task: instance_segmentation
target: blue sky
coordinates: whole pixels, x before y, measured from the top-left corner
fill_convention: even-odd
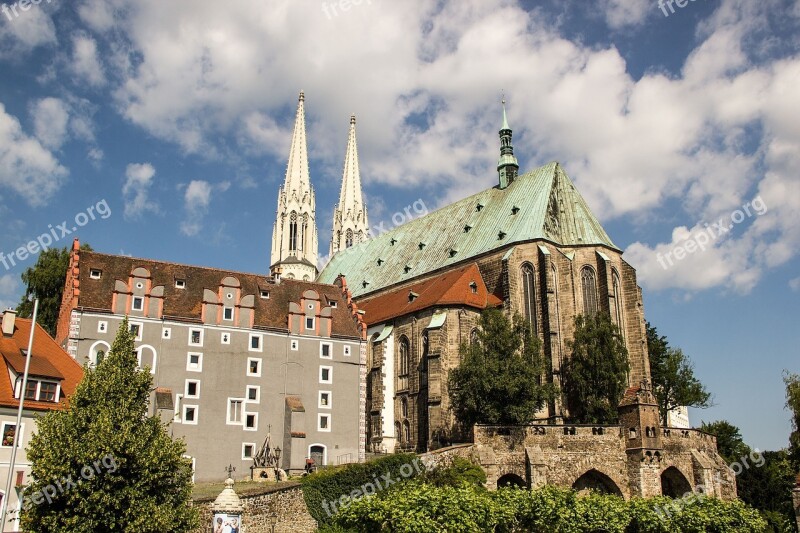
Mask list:
[[[320,252],[327,252],[351,112],[357,115],[362,177],[373,227],[419,199],[431,210],[495,183],[501,91],[505,93],[521,169],[560,160],[639,276],[648,319],[694,360],[697,374],[714,395],[715,407],[692,413],[693,421],[727,419],[741,428],[747,442],[764,450],[786,446],[790,428],[781,379],[783,369],[799,372],[800,244],[800,0],[694,0],[665,15],[655,0],[600,0],[593,2],[466,0],[456,2],[365,0],[351,3],[304,0],[247,1],[53,0],[22,6],[6,0],[0,16],[0,247],[5,256],[53,228],[61,246],[71,242],[57,227],[85,222],[76,235],[99,251],[255,272],[267,271],[278,187],[283,179],[298,91],[305,90],[312,183],[316,189]],[[0,263],[0,305],[13,305],[23,290],[18,276],[36,260],[14,256],[16,265]],[[720,219],[731,228],[723,236],[712,230]]]

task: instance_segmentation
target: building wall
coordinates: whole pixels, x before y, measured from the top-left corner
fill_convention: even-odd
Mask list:
[[[36,413],[24,410],[21,425],[22,431],[14,469],[15,473],[12,482],[12,489],[9,499],[8,508],[9,512],[6,527],[6,531],[19,531],[19,513],[22,503],[19,498],[18,488],[28,483],[30,475],[30,464],[26,455],[26,449],[36,428],[34,417]],[[12,445],[6,445],[13,436],[8,431],[16,426],[17,409],[0,408],[0,463],[0,479],[2,483],[0,487],[0,494],[2,494],[8,476],[12,449]]]

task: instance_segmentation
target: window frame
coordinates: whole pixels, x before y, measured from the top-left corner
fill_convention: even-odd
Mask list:
[[[235,314],[234,312],[234,308],[230,306],[223,306],[222,320],[224,321],[228,321],[232,322],[234,319]],[[230,318],[226,318],[228,313],[230,313]]]
[[[332,409],[332,392],[328,390],[318,390],[318,409]],[[328,403],[323,405],[322,397],[323,399],[323,395],[327,395]]]
[[[181,408],[181,423],[187,425],[197,425],[199,418],[199,405],[195,404],[183,404]],[[187,420],[187,413],[190,409],[194,411],[193,420]]]
[[[264,346],[263,338],[263,334],[251,333],[250,332],[248,340],[248,352],[263,352],[263,344]],[[258,347],[256,348],[253,347],[253,340],[258,338]]]
[[[256,404],[260,403],[260,385],[247,385],[246,388],[245,398],[248,403],[256,403]],[[255,398],[250,398],[250,391],[255,389]]]
[[[4,448],[13,449],[13,439],[12,444],[8,445],[2,444],[5,439],[6,429],[7,426],[17,426],[16,421],[3,421],[0,427],[0,448]],[[19,426],[19,430],[18,449],[22,449],[24,442],[24,437],[25,423],[21,422]],[[15,431],[16,434],[16,428]]]
[[[325,365],[321,365],[319,368],[319,376],[318,374],[320,384],[333,384],[333,366]],[[328,378],[327,380],[323,378],[323,374],[324,370],[328,370]]]
[[[317,432],[324,432],[328,433],[332,431],[331,427],[332,425],[332,413],[318,413],[317,420]],[[326,427],[322,428],[322,421],[323,419],[327,420]]]
[[[204,342],[204,328],[199,328],[193,327],[188,329],[188,335],[187,344],[190,346],[202,347]],[[194,332],[199,332],[199,341],[196,343],[192,341],[192,337]]]
[[[202,372],[203,362],[203,352],[196,352],[188,351],[187,354],[187,360],[186,371],[193,372]],[[191,357],[194,355],[198,356],[198,362],[196,368],[192,368]]]
[[[189,399],[199,399],[200,397],[201,380],[189,378],[185,380],[184,391],[184,398]],[[189,388],[190,384],[196,385],[196,393],[192,395],[189,392]]]
[[[249,357],[247,358],[246,375],[248,377],[261,377],[262,373],[262,358]],[[255,362],[254,361],[258,363],[258,368],[257,372],[251,372],[251,362]]]
[[[134,296],[132,297],[131,306],[131,310],[134,311],[144,311],[144,297],[140,296]],[[139,304],[138,308],[137,306],[137,301]]]
[[[332,360],[333,358],[333,344],[330,342],[326,342],[324,341],[320,343],[319,355],[321,359]],[[328,355],[324,355],[324,353],[326,346],[327,348]]]
[[[235,425],[242,426],[244,425],[245,405],[245,399],[243,398],[230,397],[227,399],[226,418],[226,425]],[[238,403],[239,407],[238,409],[239,421],[235,420],[231,415],[232,414],[231,407],[235,404],[233,403]]]

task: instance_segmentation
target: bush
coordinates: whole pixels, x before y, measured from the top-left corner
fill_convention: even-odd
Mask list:
[[[421,477],[423,481],[429,484],[440,487],[449,486],[458,486],[463,482],[475,486],[483,486],[486,482],[486,474],[480,466],[466,459],[459,457],[454,457],[451,462],[447,465],[438,466],[425,472]]]

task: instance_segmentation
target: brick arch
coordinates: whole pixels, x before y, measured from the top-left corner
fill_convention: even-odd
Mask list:
[[[595,468],[592,468],[580,475],[572,484],[572,488],[576,490],[594,489],[606,493],[613,494],[622,497],[624,496],[619,484],[614,481],[611,477]]]
[[[660,476],[662,495],[674,498],[681,498],[685,493],[693,491],[691,478],[677,466],[673,465],[669,465],[660,472]]]
[[[608,478],[614,483],[621,493],[620,495],[626,499],[630,497],[628,480],[620,477],[620,475],[607,468],[600,466],[603,462],[602,458],[597,458],[592,456],[588,456],[575,463],[571,471],[578,474],[574,475],[572,485],[583,475],[592,470],[597,472]]]

